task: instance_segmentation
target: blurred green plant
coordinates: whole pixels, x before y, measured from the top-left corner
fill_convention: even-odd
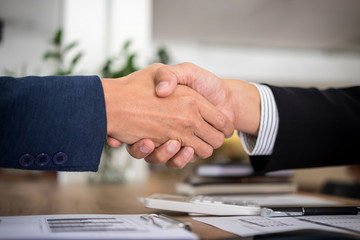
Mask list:
[[[134,53],[130,52],[129,48],[131,44],[131,40],[127,40],[129,41],[126,41],[122,48],[120,53],[118,56],[107,59],[101,71],[103,77],[108,78],[117,78],[125,76],[129,74],[138,70],[134,63],[134,59],[136,58],[136,53]],[[123,64],[118,69],[114,69],[114,65],[118,64],[123,60],[125,60]]]
[[[164,47],[160,47],[157,51],[157,58],[152,62],[157,62],[165,64],[169,64],[170,60],[171,60],[166,48]]]
[[[119,55],[114,57],[108,58],[103,66],[101,71],[102,77],[107,78],[118,78],[123,77],[136,71],[140,69],[136,66],[134,62],[136,58],[136,53],[130,51],[131,40],[127,40],[122,47]],[[157,50],[157,57],[151,62],[159,62],[167,65],[170,61],[170,57],[165,47],[162,47]]]
[[[46,61],[52,60],[55,61],[56,65],[56,69],[53,75],[68,75],[73,74],[74,69],[78,62],[79,62],[83,55],[83,51],[78,51],[71,59],[69,64],[65,64],[66,58],[69,53],[79,45],[78,41],[74,41],[68,44],[64,45],[63,40],[63,31],[64,30],[61,29],[57,30],[51,41],[52,49],[45,52],[42,58]]]

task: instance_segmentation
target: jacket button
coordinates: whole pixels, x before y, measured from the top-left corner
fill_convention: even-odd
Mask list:
[[[50,160],[50,158],[48,154],[44,153],[41,153],[37,155],[35,159],[35,164],[39,166],[44,166],[48,164]]]
[[[66,153],[62,152],[59,152],[55,154],[53,158],[53,162],[57,165],[62,165],[66,163],[68,159],[68,157]]]
[[[34,162],[35,159],[34,158],[31,154],[27,153],[25,154],[24,154],[20,157],[19,162],[19,164],[23,167],[27,167],[31,166]]]

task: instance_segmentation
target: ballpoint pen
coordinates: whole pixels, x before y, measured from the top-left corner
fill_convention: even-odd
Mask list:
[[[188,222],[183,222],[181,221],[164,214],[145,214],[147,215],[142,215],[141,218],[145,220],[150,221],[155,225],[161,228],[166,229],[170,228],[179,227],[183,228],[189,231],[191,231],[191,224]],[[163,223],[160,221],[156,221],[156,219],[160,219],[166,222],[167,223]]]
[[[311,215],[355,215],[359,213],[359,208],[355,206],[339,206],[337,207],[293,207],[271,208],[262,208],[260,214],[261,216],[266,217],[287,217],[287,216],[291,217]]]

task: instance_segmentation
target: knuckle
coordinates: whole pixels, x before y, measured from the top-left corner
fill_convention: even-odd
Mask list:
[[[164,66],[164,64],[160,63],[152,63],[150,66],[150,67],[155,68],[159,68]]]
[[[182,135],[186,132],[183,132],[184,130],[189,129],[197,129],[199,124],[196,120],[192,114],[185,114],[185,115],[181,120],[181,124],[183,127],[183,129],[181,129],[182,133]]]
[[[190,69],[194,68],[195,65],[192,63],[188,62],[184,62],[179,65],[181,65],[185,68]]]
[[[227,118],[222,114],[217,114],[217,123],[220,130],[222,130],[226,129],[227,125]]]
[[[193,97],[195,96],[189,95],[185,95],[184,97],[183,95],[182,102],[185,108],[186,107],[190,106],[194,107],[194,105],[197,105],[197,102],[195,98]]]

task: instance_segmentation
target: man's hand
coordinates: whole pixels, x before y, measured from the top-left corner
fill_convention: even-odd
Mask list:
[[[172,95],[166,98],[160,98],[156,96],[154,79],[157,70],[164,65],[158,64],[154,64],[145,69],[131,74],[121,79],[102,79],[105,97],[108,127],[108,134],[110,142],[115,145],[120,142],[132,144],[146,138],[137,145],[141,150],[152,149],[159,146],[172,139],[175,140],[177,146],[186,147],[190,147],[194,150],[190,154],[194,153],[199,156],[204,158],[208,157],[212,154],[213,148],[217,148],[221,146],[225,136],[231,135],[233,131],[233,125],[226,116],[193,90],[187,87],[183,86],[177,88]],[[150,142],[150,148],[147,147]]]
[[[161,97],[169,97],[179,85],[185,85],[192,88],[203,96],[211,103],[215,105],[220,110],[233,122],[236,129],[250,134],[257,135],[259,129],[260,119],[260,96],[255,86],[246,82],[239,80],[221,79],[209,72],[191,63],[185,63],[173,66],[164,66],[158,69],[155,78],[157,95]],[[193,156],[186,158],[183,151],[189,151],[189,149],[182,148],[179,152],[175,152],[169,151],[166,145],[158,147],[155,151],[151,150],[147,153],[140,151],[140,145],[147,145],[151,149],[151,142],[139,142],[133,145],[128,146],[128,150],[131,155],[138,158],[145,158],[148,162],[159,161],[159,159],[164,162],[188,162]]]
[[[257,135],[260,121],[260,97],[256,87],[249,83],[240,80],[222,79],[211,73],[191,63],[184,63],[172,66],[163,66],[158,70],[155,78],[156,86],[156,92],[159,97],[167,97],[171,95],[178,85],[185,85],[190,87],[199,93],[220,110],[234,123],[235,129],[255,135]]]

